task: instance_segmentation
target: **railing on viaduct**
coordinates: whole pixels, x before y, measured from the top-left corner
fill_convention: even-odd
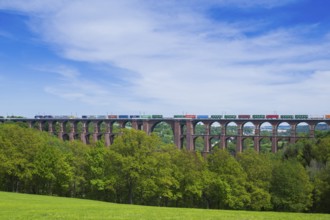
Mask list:
[[[111,146],[117,134],[114,131],[114,124],[118,124],[120,128],[124,128],[127,123],[131,123],[131,128],[145,131],[148,134],[152,133],[155,127],[162,122],[167,123],[171,128],[173,132],[173,142],[179,148],[185,148],[192,151],[195,150],[195,141],[198,137],[202,137],[204,141],[204,153],[210,152],[214,146],[211,144],[213,139],[219,140],[217,143],[218,147],[223,149],[227,147],[228,142],[232,140],[236,140],[236,152],[242,152],[244,140],[248,138],[253,139],[255,151],[259,151],[262,139],[267,139],[271,141],[272,148],[272,152],[277,152],[279,141],[287,140],[290,143],[294,143],[301,138],[314,138],[316,125],[320,123],[324,123],[330,126],[330,119],[178,119],[172,118],[150,119],[36,119],[14,118],[8,119],[0,119],[0,124],[7,121],[27,123],[30,128],[36,128],[42,131],[46,131],[57,136],[63,140],[79,140],[87,144],[91,142],[103,139],[107,146]],[[297,134],[297,126],[301,123],[306,123],[309,128],[309,135],[302,137]],[[281,136],[278,131],[281,123],[286,123],[291,127],[289,135],[285,136]],[[254,125],[254,131],[251,135],[244,134],[243,129],[247,123]],[[268,123],[272,126],[270,135],[264,135],[261,128],[264,123]],[[205,127],[203,134],[198,134],[194,132],[195,128],[198,123],[203,123]],[[237,125],[237,130],[236,134],[230,134],[226,131],[233,122]],[[222,131],[217,134],[212,134],[211,127],[215,122]]]

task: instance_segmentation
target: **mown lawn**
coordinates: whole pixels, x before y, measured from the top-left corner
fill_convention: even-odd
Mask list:
[[[292,220],[296,219],[303,220],[330,220],[330,215],[322,214],[285,213],[265,212],[232,211],[222,210],[187,209],[183,208],[174,208],[152,207],[132,205],[123,205],[96,201],[77,199],[46,196],[32,195],[14,193],[0,192],[0,219],[32,219],[34,220],[41,219],[125,219],[143,220],[150,219],[165,220],[175,219],[200,220],[198,219],[209,220],[213,219],[240,220],[278,220]]]

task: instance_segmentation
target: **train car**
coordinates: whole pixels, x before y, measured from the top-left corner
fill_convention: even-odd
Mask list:
[[[330,115],[328,113],[326,116],[325,114],[325,119],[330,119]]]
[[[295,119],[308,119],[308,115],[295,115],[295,117],[294,115]]]
[[[213,119],[222,119],[222,115],[211,115],[210,118]]]
[[[309,119],[317,120],[321,120],[325,118],[322,116],[310,116]]]
[[[252,115],[252,118],[255,119],[265,119],[266,116],[264,115]]]
[[[150,115],[141,115],[140,118],[143,119],[151,119],[153,117]]]
[[[195,115],[188,114],[183,116],[186,118],[195,119],[196,117],[196,115]]]
[[[119,117],[116,115],[108,115],[108,119],[115,119]]]
[[[140,118],[140,115],[130,115],[131,120],[132,119],[135,119]]]
[[[43,115],[35,115],[34,118],[37,119],[43,119]]]
[[[97,115],[96,118],[99,119],[107,119],[107,116],[105,115]]]
[[[0,116],[0,119],[4,119],[4,116]]]
[[[185,118],[185,115],[175,115],[172,117],[177,118]]]
[[[266,119],[279,119],[279,115],[266,115]]]
[[[238,118],[241,119],[250,119],[251,116],[249,115],[238,115]]]
[[[294,116],[292,115],[281,115],[280,118],[283,119],[294,119]]]
[[[129,115],[118,115],[118,118],[121,119],[128,119],[129,117]]]
[[[197,115],[196,118],[199,119],[208,119],[209,118],[208,115]]]
[[[235,115],[224,115],[224,118],[227,119],[235,119],[238,117]]]
[[[152,115],[151,118],[154,119],[159,119],[163,118],[163,115]]]

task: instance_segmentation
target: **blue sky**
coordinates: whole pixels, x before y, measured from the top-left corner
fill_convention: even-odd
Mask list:
[[[162,114],[167,116],[184,113],[195,114],[273,114],[304,114],[319,115],[330,114],[330,12],[330,1],[326,0],[184,0],[180,1],[172,0],[163,1],[143,0],[112,1],[104,0],[0,0],[0,115],[23,115],[29,117],[39,114],[66,115],[103,114]]]

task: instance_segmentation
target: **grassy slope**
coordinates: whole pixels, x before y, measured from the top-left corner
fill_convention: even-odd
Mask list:
[[[207,220],[214,219],[239,220],[250,220],[254,219],[271,220],[283,220],[287,219],[312,220],[312,219],[323,220],[330,220],[330,215],[318,214],[286,213],[264,212],[231,211],[221,210],[186,209],[180,208],[165,208],[117,204],[86,200],[54,197],[34,195],[0,192],[0,219],[60,219],[148,219],[155,219],[159,220],[164,219],[186,219],[190,220],[199,219]]]

